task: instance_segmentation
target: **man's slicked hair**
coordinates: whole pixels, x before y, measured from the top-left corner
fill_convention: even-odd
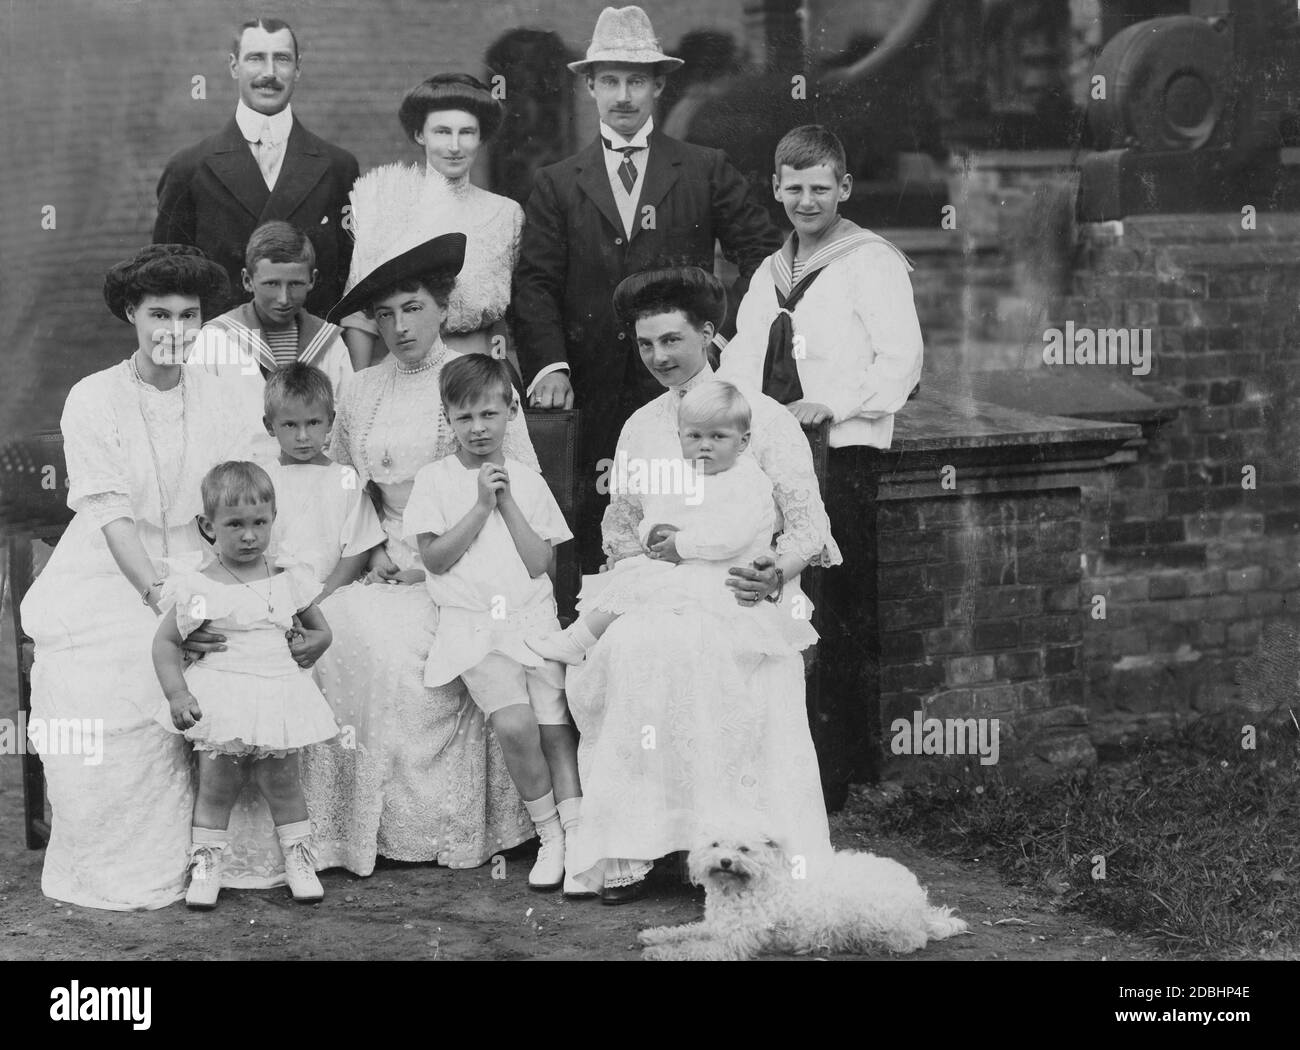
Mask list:
[[[242,38],[246,30],[259,28],[269,33],[275,33],[287,29],[293,42],[295,63],[299,60],[300,56],[299,46],[296,35],[290,25],[283,20],[275,18],[255,18],[243,23],[236,29],[230,53],[238,59],[241,54]]]

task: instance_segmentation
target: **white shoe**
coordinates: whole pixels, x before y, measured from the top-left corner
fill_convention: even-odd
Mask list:
[[[542,891],[551,891],[561,887],[565,878],[564,858],[565,852],[565,837],[558,817],[537,827],[540,840],[536,861],[529,875],[528,882],[531,889]]]
[[[598,897],[599,893],[591,889],[572,874],[573,868],[569,861],[568,843],[572,840],[566,834],[565,867],[565,874],[563,886],[563,896],[569,899],[584,899]]]
[[[587,649],[574,639],[569,630],[550,632],[551,633],[532,635],[524,639],[529,648],[544,658],[570,665],[581,664],[586,657]]]
[[[216,905],[221,887],[220,882],[221,854],[225,844],[217,843],[196,844],[191,845],[190,858],[191,878],[185,899],[187,907],[196,910],[212,910]]]
[[[323,900],[324,892],[315,870],[316,858],[309,835],[305,835],[301,831],[286,833],[285,829],[297,825],[287,825],[283,828],[277,828],[284,857],[286,879],[294,900],[301,903],[316,903]]]

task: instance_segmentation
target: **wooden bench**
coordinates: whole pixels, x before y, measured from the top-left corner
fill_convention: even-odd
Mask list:
[[[24,718],[30,716],[32,645],[22,628],[20,605],[33,580],[34,540],[55,544],[73,516],[66,503],[63,481],[66,475],[61,433],[53,430],[16,441],[0,449],[0,532],[7,545],[9,594],[17,655],[19,709]],[[584,487],[577,468],[578,410],[549,411],[526,411],[527,423],[542,470],[568,522],[577,521]],[[26,846],[30,849],[44,848],[49,838],[43,771],[39,756],[25,751],[21,759]],[[575,542],[561,545],[557,553],[556,596],[562,617],[571,616],[581,581]],[[815,742],[822,726],[818,667],[815,646],[806,653],[807,707]],[[827,426],[807,431],[819,483],[824,492],[827,463]],[[814,626],[820,621],[822,570],[810,568],[802,575],[803,588],[815,608]],[[57,478],[57,485],[42,485],[42,479]]]

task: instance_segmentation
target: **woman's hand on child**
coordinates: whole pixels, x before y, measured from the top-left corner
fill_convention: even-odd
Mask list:
[[[817,426],[823,422],[834,418],[830,408],[823,404],[807,401],[795,401],[786,406],[802,426],[807,427]]]
[[[226,636],[212,631],[205,625],[188,634],[182,644],[182,656],[186,666],[201,659],[208,652],[226,651]]]
[[[728,571],[730,578],[726,580],[726,586],[734,590],[737,603],[745,607],[752,607],[777,590],[778,582],[775,559],[769,555],[760,555],[748,566],[731,567]]]
[[[299,618],[295,615],[293,628],[286,632],[291,656],[300,668],[309,669],[328,648],[332,640],[331,632],[312,630],[304,627]]]
[[[682,560],[676,548],[675,534],[680,528],[670,525],[657,525],[651,530],[649,556],[654,559],[667,561],[677,564]]]
[[[509,492],[509,479],[503,466],[491,463],[484,463],[480,469],[478,477],[478,503],[487,510],[494,509],[500,499],[511,499]]]
[[[183,730],[193,727],[203,716],[198,702],[188,691],[168,699],[173,725],[179,730]]]

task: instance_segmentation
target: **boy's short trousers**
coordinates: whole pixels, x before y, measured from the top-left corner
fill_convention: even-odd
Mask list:
[[[500,653],[494,652],[488,654],[478,665],[463,672],[461,676],[474,702],[487,716],[513,704],[530,703],[539,725],[568,725],[570,720],[564,693],[564,666],[549,660],[541,667],[527,667]]]

